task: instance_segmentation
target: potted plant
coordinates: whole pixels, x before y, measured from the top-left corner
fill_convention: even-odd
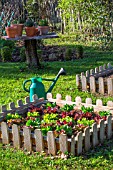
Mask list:
[[[18,20],[14,20],[11,26],[14,27],[16,26],[17,28],[17,36],[22,36],[23,29],[24,25],[24,19],[20,19]]]
[[[38,28],[40,32],[40,35],[43,35],[48,33],[49,31],[48,21],[46,19],[42,18],[42,20],[40,20],[38,24]]]
[[[9,26],[5,27],[6,33],[9,38],[15,38],[17,35],[17,26],[13,26],[7,25]]]
[[[34,26],[34,22],[30,19],[28,19],[25,24],[25,29],[26,35],[30,37],[35,36],[36,32],[36,28]]]

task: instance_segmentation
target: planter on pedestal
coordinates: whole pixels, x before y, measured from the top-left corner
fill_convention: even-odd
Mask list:
[[[31,37],[36,35],[36,30],[34,26],[30,27],[25,27],[25,31],[27,36]]]
[[[15,27],[16,25],[17,29],[17,36],[22,36],[22,35],[24,24],[13,24],[10,26]]]
[[[5,29],[8,37],[11,38],[15,38],[17,35],[17,26],[13,27],[15,26],[11,27],[6,27]]]
[[[38,26],[39,32],[40,30],[40,35],[44,35],[48,33],[49,31],[49,26]]]

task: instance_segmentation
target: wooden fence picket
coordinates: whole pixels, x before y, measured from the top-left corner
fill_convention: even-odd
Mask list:
[[[20,141],[20,137],[19,128],[16,124],[13,124],[12,127],[13,141],[13,146],[16,148],[20,149],[20,145],[21,145]]]
[[[56,148],[55,137],[53,131],[49,131],[47,134],[48,148],[48,153],[54,155],[56,155]]]
[[[24,140],[24,149],[25,149],[29,152],[33,151],[32,150],[31,136],[31,130],[29,128],[25,127],[23,128]]]
[[[35,129],[35,133],[34,131],[35,135],[36,149],[37,152],[41,152],[44,151],[44,143],[42,133],[40,129]]]
[[[107,121],[107,132],[106,130],[107,137],[109,140],[112,136],[112,116],[108,116]]]
[[[82,76],[82,83],[81,81],[82,85],[82,91],[87,91],[87,81],[85,76]]]
[[[101,120],[99,124],[99,139],[102,144],[105,138],[105,131],[104,120]]]
[[[8,127],[6,123],[7,122],[2,122],[1,125],[2,139],[2,143],[5,144],[9,144],[9,136]]]
[[[88,151],[89,150],[91,146],[90,141],[90,128],[88,126],[86,129],[85,127],[84,134],[84,143],[85,151]]]
[[[99,77],[98,82],[99,80],[99,92],[100,94],[104,94],[105,92],[105,88],[104,90],[105,85],[104,87],[104,81],[103,77]]]
[[[90,79],[90,92],[95,93],[96,91],[96,90],[95,77],[91,76]]]
[[[112,78],[108,78],[107,81],[108,93],[108,95],[112,95],[113,93],[113,79]]]
[[[68,150],[68,148],[67,135],[65,134],[60,134],[59,138],[60,150],[61,152],[65,154]]]
[[[83,144],[82,146],[83,142],[83,139],[82,132],[78,132],[76,137],[77,149],[77,155],[80,155],[82,152],[82,148]]]
[[[75,137],[74,134],[71,138],[71,153],[74,157],[75,155],[75,148],[76,140],[75,142]]]
[[[94,123],[92,126],[92,144],[94,148],[98,143],[98,134],[97,127],[97,123]]]

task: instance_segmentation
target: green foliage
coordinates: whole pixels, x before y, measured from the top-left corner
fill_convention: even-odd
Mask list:
[[[21,61],[23,62],[27,61],[26,60],[25,47],[22,47],[20,50]]]
[[[8,113],[6,116],[6,120],[14,119],[18,119],[23,117],[18,114],[19,113],[11,114],[13,113]]]
[[[55,107],[56,106],[56,102],[52,103],[54,102],[47,102],[46,104],[46,108],[49,107]]]
[[[66,104],[60,109],[63,111],[67,111],[68,112],[74,109],[75,104],[72,105]]]
[[[92,125],[95,121],[93,120],[87,120],[86,118],[82,118],[82,120],[78,120],[77,123],[77,124],[81,124],[82,125],[91,127]]]
[[[67,125],[68,124],[63,124],[65,125],[57,126],[56,125],[56,130],[57,132],[61,132],[64,131],[62,132],[70,136],[72,135],[72,127]]]
[[[53,129],[53,126],[44,126],[46,127],[42,127],[41,130],[43,135],[46,136],[47,136],[47,132],[50,131],[54,130]]]
[[[74,123],[75,121],[73,120],[75,119],[69,116],[67,116],[65,117],[61,119],[60,118],[60,122],[66,121],[67,123],[72,122]]]
[[[28,126],[36,127],[40,127],[40,119],[37,118],[35,121],[30,119],[26,122],[26,126],[27,126],[30,127]]]
[[[43,117],[43,120],[40,122],[45,123],[56,123],[56,122],[58,119],[58,114],[53,113],[49,114],[46,113]]]
[[[92,107],[85,107],[84,104],[81,108],[81,109],[83,113],[90,112],[94,112],[94,108]]]
[[[67,61],[71,60],[72,54],[72,49],[71,48],[67,48],[65,54],[65,60]]]
[[[5,47],[1,48],[1,54],[2,60],[3,62],[7,61],[11,61],[12,56],[11,49],[7,46],[3,46]]]
[[[31,27],[34,26],[34,23],[32,19],[28,19],[25,23],[26,28],[27,27]]]
[[[30,117],[35,117],[39,116],[39,113],[37,112],[27,112],[27,116]]]
[[[43,19],[39,21],[38,25],[41,26],[48,26],[48,21],[45,19]]]
[[[78,45],[76,48],[76,52],[77,58],[83,58],[83,49],[82,45]]]
[[[5,46],[7,46],[11,49],[13,49],[15,44],[15,42],[13,41],[0,39],[0,49],[4,47]]]
[[[111,115],[110,111],[99,111],[99,115],[102,116],[107,116]]]

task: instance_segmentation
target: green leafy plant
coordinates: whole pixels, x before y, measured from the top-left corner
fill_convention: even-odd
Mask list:
[[[29,19],[25,22],[25,26],[27,27],[31,27],[35,25],[34,24],[33,20]]]
[[[56,106],[56,102],[52,103],[53,102],[47,102],[46,105],[46,109],[48,107],[52,107],[52,108]]]
[[[40,127],[40,119],[37,118],[36,120],[32,120],[30,119],[26,122],[26,126],[27,126]]]
[[[75,119],[69,116],[64,117],[66,118],[59,119],[61,123],[65,121],[67,123],[71,122],[74,123],[75,121],[73,120]]]
[[[58,114],[52,113],[50,114],[45,114],[43,117],[43,121],[42,119],[41,123],[56,123],[56,122],[58,119]]]
[[[27,112],[27,116],[30,117],[35,117],[39,116],[39,112]]]
[[[86,118],[82,118],[82,119],[77,121],[77,124],[81,124],[82,125],[91,127],[92,125],[95,121],[93,120],[87,120]]]
[[[17,113],[13,114],[9,113],[6,115],[6,120],[15,119],[19,119],[23,117]]]
[[[68,112],[74,109],[75,104],[72,105],[66,104],[60,109],[63,111],[67,111]]]
[[[81,109],[83,113],[89,112],[93,113],[91,112],[94,112],[94,108],[92,107],[85,107],[84,104],[81,108]]]
[[[41,26],[48,26],[48,21],[45,19],[43,19],[39,21],[38,25]]]
[[[53,131],[53,126],[44,126],[46,127],[41,127],[42,134],[45,136],[46,136],[48,131]]]
[[[56,132],[57,132],[69,135],[70,137],[72,134],[72,127],[66,124],[59,126],[57,124],[56,128]]]
[[[99,111],[99,115],[102,116],[107,116],[111,115],[110,111]]]

